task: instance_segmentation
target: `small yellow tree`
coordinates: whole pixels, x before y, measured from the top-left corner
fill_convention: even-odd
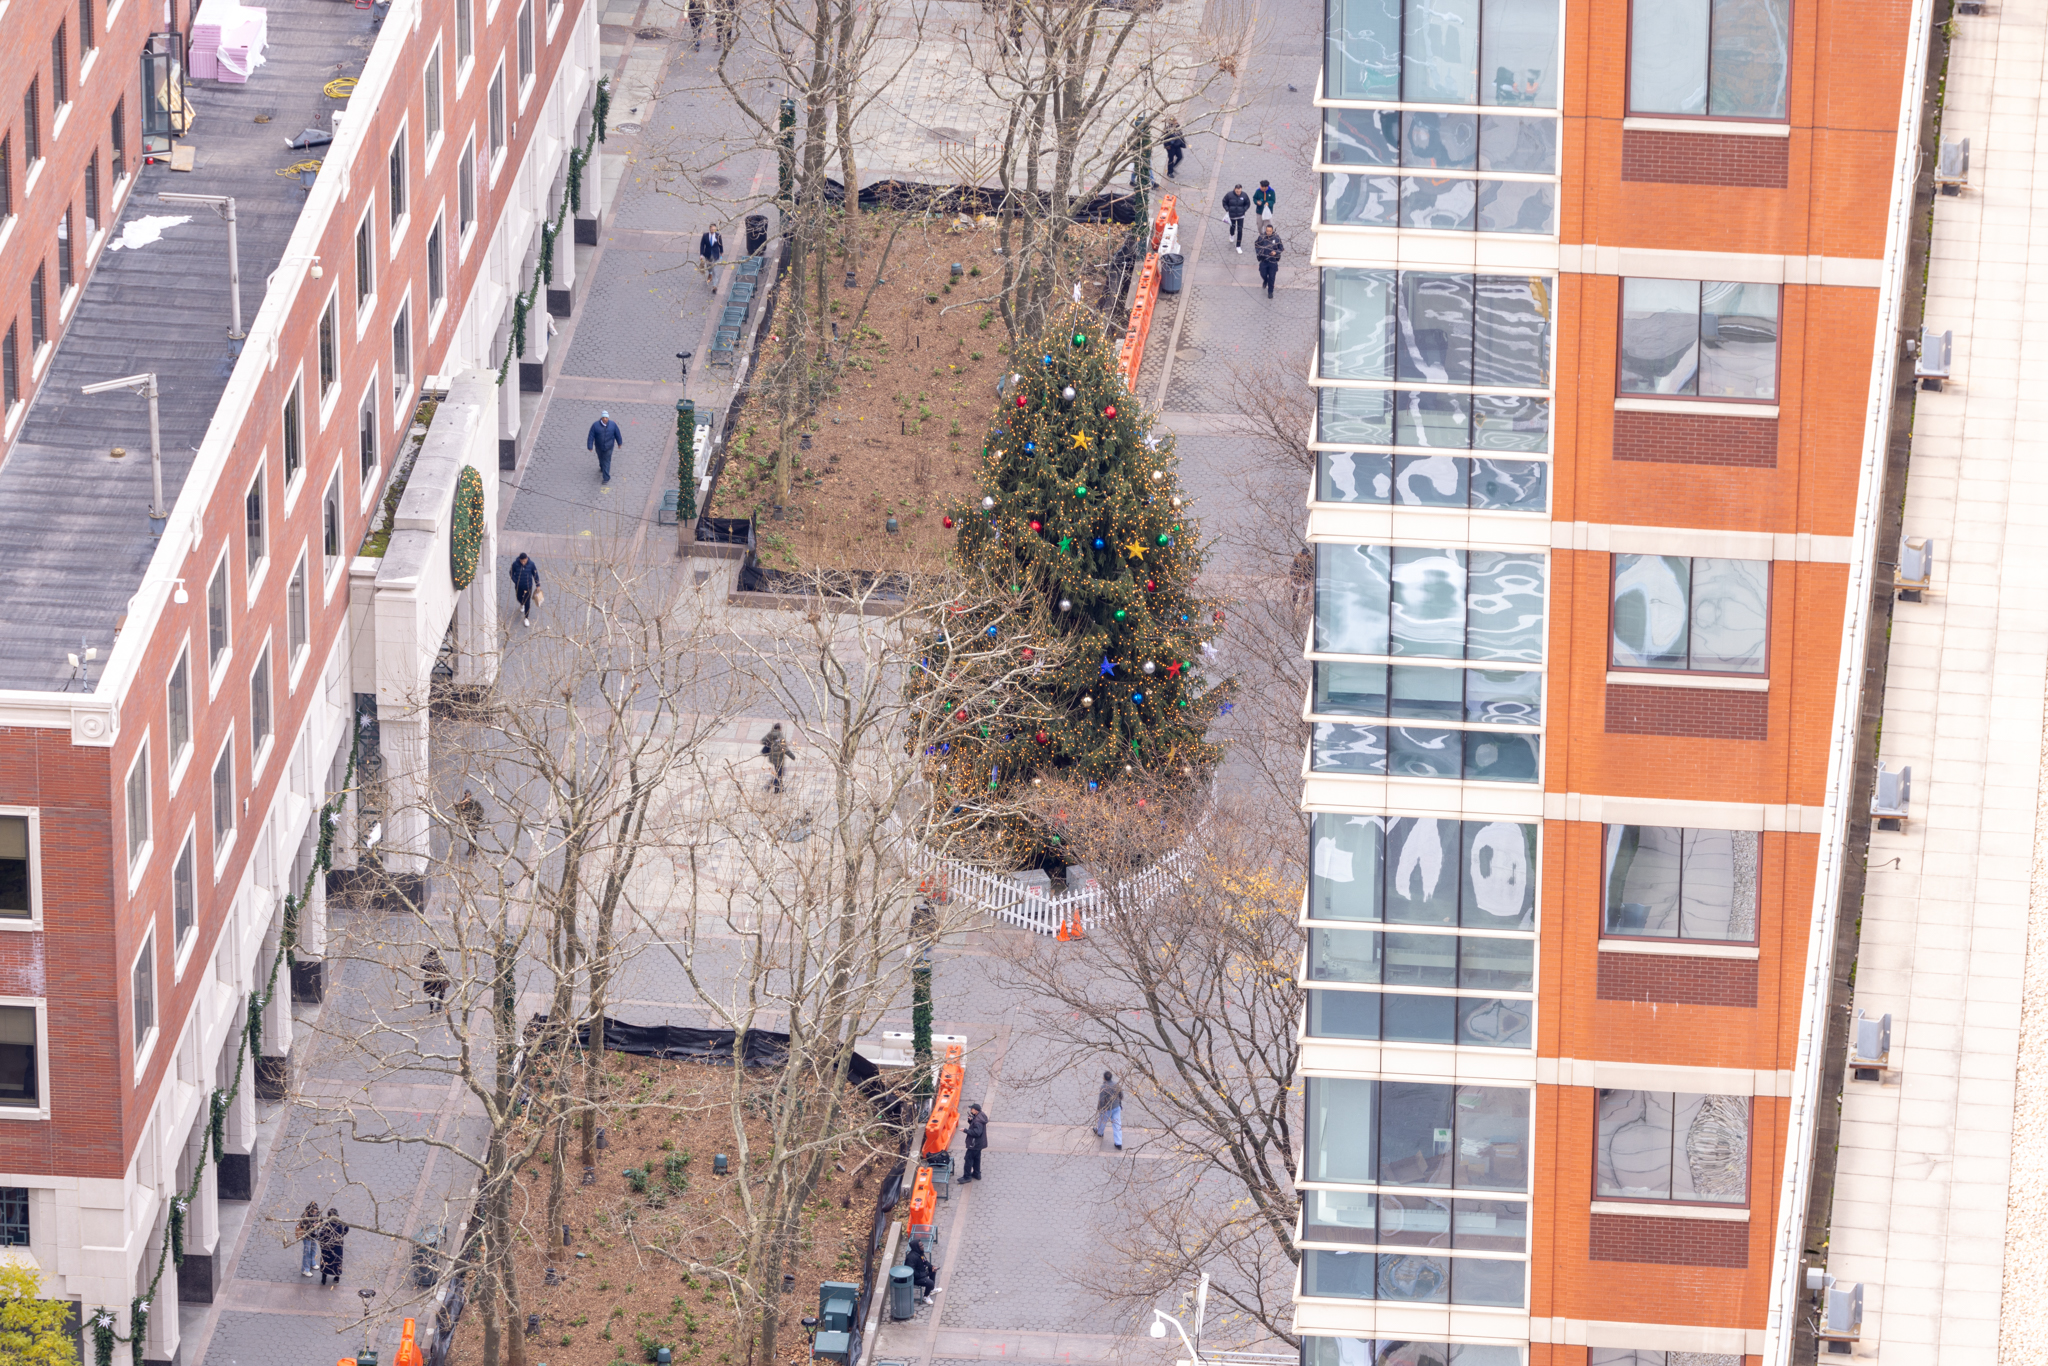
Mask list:
[[[79,1359],[77,1342],[69,1327],[70,1306],[67,1302],[42,1298],[40,1276],[34,1268],[14,1262],[0,1262],[0,1366],[77,1366]]]

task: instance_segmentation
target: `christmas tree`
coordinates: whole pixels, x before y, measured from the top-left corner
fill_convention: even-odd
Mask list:
[[[1076,317],[1041,340],[1002,382],[979,473],[981,498],[945,520],[958,530],[958,562],[982,589],[959,606],[945,629],[999,647],[1009,635],[1024,666],[1008,676],[1009,699],[957,709],[950,743],[930,747],[936,797],[980,821],[985,854],[1023,866],[1062,863],[1057,834],[1029,815],[1029,787],[1063,778],[1110,799],[1203,783],[1222,755],[1204,733],[1217,708],[1218,691],[1205,666],[1205,648],[1222,616],[1192,592],[1204,559],[1199,530],[1177,482],[1171,436],[1152,436],[1115,368],[1113,350],[1088,321]],[[928,673],[918,684],[941,704],[966,682]]]

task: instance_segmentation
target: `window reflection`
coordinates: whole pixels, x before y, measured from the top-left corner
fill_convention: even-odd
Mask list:
[[[1537,826],[1499,821],[1464,821],[1319,812],[1311,816],[1310,917],[1316,919],[1512,930],[1534,929]]]

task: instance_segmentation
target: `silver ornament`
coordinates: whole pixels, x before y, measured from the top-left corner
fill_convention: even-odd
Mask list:
[[[1073,605],[1070,599],[1063,598],[1059,601],[1058,605],[1060,612],[1068,612],[1073,610]]]
[[[1153,675],[1156,671],[1156,665],[1153,661],[1147,660],[1143,665],[1143,672],[1147,675]]]
[[[1085,708],[1092,708],[1094,701],[1092,695],[1084,695],[1081,701],[1081,705]]]
[[[982,508],[986,511],[995,509],[996,504],[995,499],[991,496],[985,496],[981,501]]]
[[[1164,476],[1162,470],[1154,470],[1151,474],[1151,479],[1156,482],[1162,480]]]

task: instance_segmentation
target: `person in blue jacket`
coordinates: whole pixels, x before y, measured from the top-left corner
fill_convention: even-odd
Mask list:
[[[611,476],[611,459],[614,450],[624,444],[621,428],[609,416],[608,411],[603,411],[590,428],[587,436],[586,449],[596,451],[603,485],[609,484]]]

